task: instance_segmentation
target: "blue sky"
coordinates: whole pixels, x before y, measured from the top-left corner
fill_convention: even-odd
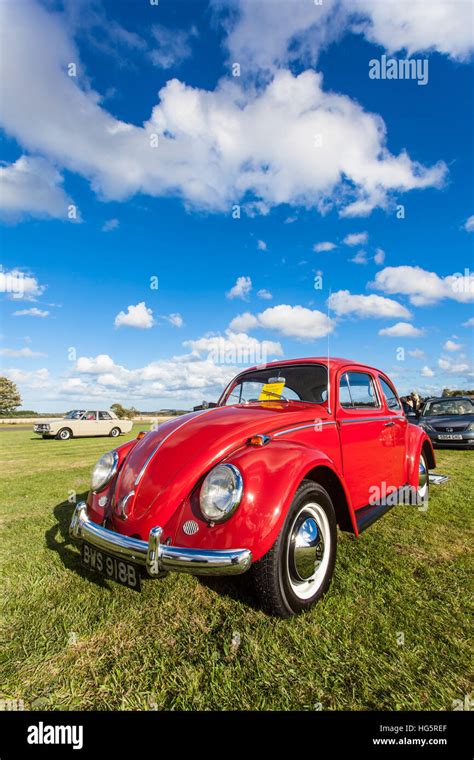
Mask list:
[[[140,408],[188,407],[204,398],[214,400],[229,377],[245,366],[264,360],[326,354],[329,339],[330,353],[374,364],[391,374],[400,392],[438,393],[444,386],[473,388],[472,334],[474,201],[473,194],[472,4],[463,2],[400,3],[371,0],[328,2],[260,0],[125,2],[2,0],[1,182],[1,371],[18,383],[25,407],[45,412],[120,402]],[[415,78],[370,79],[370,61],[403,61],[408,57],[426,67],[426,84]]]

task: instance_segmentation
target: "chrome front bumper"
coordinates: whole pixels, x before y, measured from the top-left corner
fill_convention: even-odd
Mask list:
[[[252,556],[250,550],[244,549],[210,551],[172,546],[160,543],[162,528],[157,526],[150,531],[148,542],[122,535],[101,526],[88,518],[86,502],[78,502],[70,526],[70,536],[76,539],[83,540],[99,549],[116,557],[145,567],[150,577],[157,577],[168,571],[174,571],[202,575],[236,575],[244,573],[251,566]]]

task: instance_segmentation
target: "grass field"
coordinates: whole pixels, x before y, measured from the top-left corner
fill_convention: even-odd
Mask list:
[[[335,576],[329,594],[311,613],[286,621],[268,618],[256,607],[243,578],[235,585],[219,580],[210,584],[189,576],[173,574],[161,581],[144,580],[141,595],[83,571],[78,551],[67,536],[73,505],[67,498],[86,496],[90,471],[97,458],[111,446],[111,439],[41,440],[27,430],[0,430],[1,460],[1,506],[4,630],[1,685],[2,698],[23,699],[26,709],[301,709],[305,710],[412,709],[450,710],[472,690],[469,634],[472,531],[473,457],[471,452],[437,451],[438,471],[450,475],[448,484],[432,488],[428,512],[399,505],[358,539],[340,533]]]

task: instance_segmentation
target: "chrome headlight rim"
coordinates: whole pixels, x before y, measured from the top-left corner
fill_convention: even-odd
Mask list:
[[[92,471],[91,480],[91,490],[95,493],[101,492],[110,482],[117,472],[119,463],[119,457],[116,451],[112,450],[103,454],[96,463]],[[94,487],[94,474],[99,464],[105,456],[112,456],[112,462],[107,474],[101,482]]]
[[[244,486],[243,477],[240,471],[235,465],[228,463],[224,463],[214,466],[203,480],[200,488],[199,501],[201,513],[206,521],[211,524],[219,524],[228,520],[235,512],[239,506],[242,499]],[[234,478],[235,486],[234,485],[232,500],[228,509],[220,515],[212,515],[207,514],[203,506],[203,489],[204,485],[208,479],[215,475],[216,471],[222,469],[230,470]]]

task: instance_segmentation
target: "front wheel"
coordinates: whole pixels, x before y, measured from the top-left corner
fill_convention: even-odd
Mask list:
[[[63,440],[67,440],[71,438],[72,434],[71,430],[67,428],[62,428],[64,429],[59,430],[56,436],[56,439]]]
[[[271,614],[285,618],[311,608],[328,590],[332,577],[336,560],[337,526],[334,509],[330,496],[324,488],[313,481],[305,480],[299,486],[279,535],[273,546],[252,568],[256,590],[263,607]]]
[[[118,427],[113,427],[115,428],[112,428],[109,434],[110,437],[114,437],[114,438],[119,436],[121,431],[120,430]]]

